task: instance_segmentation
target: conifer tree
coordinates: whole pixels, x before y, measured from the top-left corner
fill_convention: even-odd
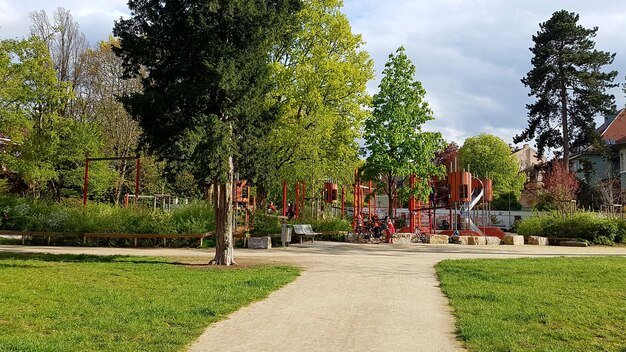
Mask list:
[[[513,139],[515,143],[536,139],[538,154],[544,154],[546,148],[562,148],[561,155],[567,167],[571,153],[593,143],[597,136],[595,129],[594,117],[599,114],[608,114],[615,110],[613,95],[607,93],[607,90],[616,86],[613,82],[617,75],[616,71],[603,72],[603,67],[613,62],[615,54],[603,51],[596,50],[594,41],[598,28],[587,29],[578,24],[580,15],[562,10],[554,13],[550,19],[540,25],[540,30],[533,37],[534,47],[530,49],[534,56],[531,61],[533,67],[522,81],[530,90],[529,96],[534,97],[536,102],[527,105],[528,113],[528,127]]]

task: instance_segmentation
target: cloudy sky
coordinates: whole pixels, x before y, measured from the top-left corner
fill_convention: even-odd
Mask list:
[[[626,1],[620,0],[589,1],[585,0],[427,0],[345,0],[344,10],[351,22],[354,33],[361,33],[367,43],[365,48],[374,59],[377,77],[367,87],[372,94],[376,92],[381,73],[388,55],[403,44],[417,68],[417,78],[422,82],[428,93],[427,97],[436,115],[436,120],[428,124],[429,129],[441,131],[446,139],[460,143],[467,137],[484,132],[495,134],[512,144],[512,137],[526,127],[525,104],[529,102],[528,91],[519,81],[529,71],[531,55],[528,48],[532,46],[531,36],[538,30],[538,24],[548,19],[553,12],[563,9],[580,13],[582,25],[589,27],[598,26],[597,48],[618,53],[612,68],[620,72],[618,79],[621,84],[626,74]],[[27,15],[29,11],[44,9],[51,13],[54,8],[61,6],[71,10],[91,44],[107,38],[116,19],[127,14],[126,0],[0,0],[0,38],[22,37],[28,33],[29,21]],[[614,90],[619,108],[624,106],[624,94],[618,89]]]

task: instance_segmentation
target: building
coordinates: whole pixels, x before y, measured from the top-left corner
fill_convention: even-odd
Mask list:
[[[605,144],[607,148],[606,153],[602,153],[592,147],[588,148],[583,152],[573,156],[570,158],[571,170],[575,172],[580,179],[588,182],[591,187],[597,191],[596,193],[601,197],[600,204],[608,205],[624,203],[624,195],[626,195],[626,109],[622,109],[615,117],[606,118],[604,122],[597,130]]]
[[[512,154],[516,157],[519,163],[520,172],[524,173],[527,177],[521,196],[520,202],[524,208],[528,209],[533,205],[539,190],[541,190],[543,186],[543,177],[545,172],[542,167],[546,162],[546,158],[538,155],[537,151],[532,148],[527,144],[524,144],[522,148],[517,148],[512,150]]]

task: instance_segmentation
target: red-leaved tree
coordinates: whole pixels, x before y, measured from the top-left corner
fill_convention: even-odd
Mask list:
[[[566,164],[562,161],[555,161],[544,177],[544,187],[542,193],[542,197],[544,202],[548,203],[561,214],[565,215],[568,211],[572,209],[571,202],[575,197],[580,185],[580,182],[574,173],[569,171]]]

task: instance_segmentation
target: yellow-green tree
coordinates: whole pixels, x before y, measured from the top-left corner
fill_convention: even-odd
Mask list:
[[[523,173],[520,173],[518,160],[512,155],[510,147],[500,138],[496,136],[488,134],[480,134],[478,136],[467,138],[459,151],[459,160],[463,168],[468,168],[474,177],[483,178],[489,178],[493,180],[493,194],[494,198],[498,198],[508,193],[512,193],[517,199],[520,195],[523,188],[526,177]]]
[[[373,63],[368,53],[361,48],[364,44],[361,35],[353,34],[348,18],[341,12],[342,0],[306,0],[301,11],[297,15],[296,25],[283,42],[272,51],[274,90],[271,98],[278,101],[277,122],[262,143],[263,162],[258,165],[262,167],[257,174],[266,176],[261,181],[261,188],[276,187],[285,179],[291,182],[296,180],[305,181],[310,185],[328,176],[348,183],[359,156],[358,138],[371,100],[366,91],[366,84],[373,76]]]

